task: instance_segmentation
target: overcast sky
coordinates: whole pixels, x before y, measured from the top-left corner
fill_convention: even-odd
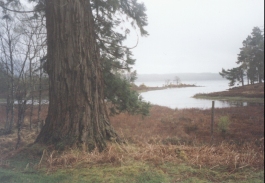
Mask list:
[[[228,69],[237,66],[237,55],[244,39],[251,34],[253,27],[258,26],[263,29],[264,23],[264,0],[162,0],[141,0],[146,4],[149,25],[146,28],[150,35],[147,37],[140,37],[138,46],[133,50],[134,56],[137,60],[134,68],[138,74],[152,74],[175,73],[196,73],[207,72],[216,73],[220,72],[222,68]],[[131,45],[135,45],[136,39],[130,40]]]

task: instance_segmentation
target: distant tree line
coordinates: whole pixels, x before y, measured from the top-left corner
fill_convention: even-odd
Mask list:
[[[40,115],[43,91],[48,89],[48,76],[44,73],[42,65],[43,65],[43,59],[46,54],[46,47],[45,43],[46,39],[46,29],[43,25],[41,19],[33,19],[26,14],[18,14],[10,12],[9,16],[2,14],[2,18],[0,22],[0,95],[1,102],[3,102],[6,107],[6,116],[4,130],[4,134],[12,133],[14,125],[16,125],[18,135],[17,148],[20,142],[20,132],[23,125],[27,109],[30,109],[29,124],[30,130],[32,127],[32,120],[34,105],[38,104],[38,121],[40,121]]]
[[[181,83],[181,81],[180,77],[176,76],[175,77],[173,81],[173,83],[176,83],[176,85],[180,85]],[[172,83],[170,79],[166,79],[165,81],[165,85],[163,86],[168,86],[172,85]]]
[[[262,83],[264,80],[264,32],[258,27],[254,27],[251,34],[243,41],[243,46],[244,47],[240,48],[240,52],[236,63],[240,66],[230,69],[226,69],[228,70],[222,69],[222,70],[219,74],[224,78],[228,79],[230,81],[229,86],[233,86],[237,83],[241,83],[243,87],[245,82],[249,83],[247,84]]]

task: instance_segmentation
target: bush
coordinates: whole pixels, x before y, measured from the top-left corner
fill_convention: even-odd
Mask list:
[[[195,123],[189,123],[191,124],[187,124],[185,127],[185,131],[188,135],[189,134],[192,132],[196,132],[198,129],[198,125]]]
[[[226,135],[227,134],[229,130],[230,120],[228,116],[221,116],[218,123],[218,131],[221,132],[222,135]]]
[[[141,84],[139,87],[140,90],[146,89],[148,87],[144,84]]]

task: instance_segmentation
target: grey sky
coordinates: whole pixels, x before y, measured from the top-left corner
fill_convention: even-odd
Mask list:
[[[134,68],[138,74],[146,74],[181,73],[192,72],[196,73],[207,72],[218,73],[223,68],[228,69],[236,66],[237,55],[244,39],[251,34],[253,27],[258,26],[263,28],[264,22],[264,0],[162,0],[142,0],[146,5],[149,24],[147,28],[150,35],[146,38],[140,37],[138,46],[133,50],[134,56],[137,60]],[[130,41],[131,45],[134,45],[136,41],[132,38]]]

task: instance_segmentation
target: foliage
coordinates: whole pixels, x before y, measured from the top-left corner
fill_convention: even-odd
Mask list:
[[[105,96],[107,100],[107,101],[111,102],[111,106],[110,110],[112,115],[121,113],[122,112],[127,112],[131,114],[140,114],[144,116],[148,115],[149,113],[150,104],[146,102],[144,102],[139,94],[131,89],[131,86],[129,81],[123,78],[117,74],[108,73],[108,75],[104,77],[109,80],[106,83],[108,89],[105,92]]]
[[[254,27],[252,31],[251,36],[249,35],[243,42],[243,46],[244,47],[240,48],[240,52],[238,55],[238,59],[236,63],[240,65],[240,66],[235,68],[229,69],[228,70],[222,69],[222,72],[220,72],[220,75],[230,81],[229,85],[234,86],[237,81],[242,83],[243,86],[244,84],[244,77],[247,76],[247,80],[252,84],[253,84],[258,81],[260,83],[265,80],[264,79],[264,34],[259,27]]]
[[[101,53],[101,58],[103,66],[103,70],[105,86],[105,96],[112,104],[111,113],[116,114],[126,111],[132,114],[137,114],[148,115],[149,104],[143,101],[136,92],[131,90],[130,82],[132,82],[136,79],[136,73],[131,71],[131,66],[134,65],[135,61],[132,57],[132,53],[130,49],[122,44],[129,35],[131,31],[128,27],[124,26],[125,22],[130,21],[132,28],[137,31],[136,29],[137,25],[142,36],[147,36],[148,34],[144,28],[147,24],[147,17],[145,13],[145,8],[144,4],[138,3],[137,0],[116,0],[110,1],[94,0],[91,1],[95,19],[97,38]],[[129,75],[134,74],[129,80],[124,78],[124,73]],[[126,16],[126,20],[124,20],[124,15]]]
[[[220,72],[220,75],[224,78],[228,79],[230,82],[229,81],[229,86],[234,86],[237,81],[243,82],[242,77],[244,77],[244,74],[242,70],[242,67],[236,67],[238,68],[227,69],[229,70],[222,69],[222,72]]]

